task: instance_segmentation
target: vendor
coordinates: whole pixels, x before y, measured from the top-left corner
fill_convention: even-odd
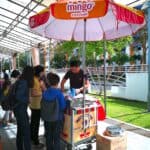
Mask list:
[[[70,60],[70,68],[68,72],[66,73],[61,82],[61,89],[63,93],[64,91],[64,85],[69,78],[70,82],[70,87],[71,91],[73,88],[75,91],[75,95],[80,94],[78,93],[83,93],[84,88],[85,86],[85,91],[87,91],[89,86],[89,80],[88,80],[86,75],[84,75],[84,73],[82,69],[80,69],[80,61],[76,60],[72,60],[71,62]],[[83,87],[83,83],[85,84]]]

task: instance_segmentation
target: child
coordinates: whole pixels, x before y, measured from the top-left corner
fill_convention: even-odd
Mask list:
[[[47,90],[43,92],[43,94],[41,104],[41,116],[44,121],[45,130],[46,138],[46,144],[47,150],[60,150],[60,134],[63,126],[62,121],[63,123],[63,116],[64,116],[63,112],[66,106],[65,98],[64,97],[61,91],[61,90],[58,89],[58,86],[60,79],[58,75],[53,73],[48,73],[47,78],[49,86]],[[51,109],[54,108],[51,104],[55,102],[55,100],[58,106],[57,108],[56,106],[54,111]],[[53,115],[52,115],[51,111],[55,112],[55,114]],[[56,114],[57,112],[59,114]],[[58,108],[58,112],[57,110]]]

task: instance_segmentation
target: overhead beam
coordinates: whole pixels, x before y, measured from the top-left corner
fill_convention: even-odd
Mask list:
[[[19,34],[12,33],[5,37],[5,38],[9,38],[10,39],[9,37],[11,36],[12,38],[16,37],[16,40],[15,41],[18,41],[24,44],[28,45],[33,43],[33,44],[36,44],[42,41],[37,41],[37,40],[35,41],[34,38],[31,37],[31,39],[30,36],[28,35],[29,38],[26,37],[24,37],[24,34],[20,35]],[[21,34],[21,32],[15,31],[16,32],[20,33]],[[18,39],[22,39],[22,41]],[[1,24],[0,27],[2,27]],[[13,41],[14,39],[12,39]],[[14,29],[13,32],[14,32]],[[4,39],[2,40],[3,41]],[[23,35],[23,36],[22,35]],[[29,38],[30,38],[30,39]]]
[[[9,25],[5,30],[6,34],[9,34],[22,20],[26,17],[27,17],[28,14],[33,10],[40,4],[44,1],[42,0],[40,2],[36,2],[38,3],[25,15],[19,20],[18,19],[19,16],[23,13],[25,9],[29,7],[32,3],[34,1],[31,0],[23,9],[16,17]],[[6,37],[2,37],[0,40],[0,41],[4,38]],[[17,23],[14,22],[18,21],[17,22]]]
[[[19,44],[25,48],[25,47],[29,47],[32,46],[28,44],[28,46],[26,43],[26,45],[22,43],[18,42],[14,40],[11,40],[14,38],[10,39],[12,38],[7,38],[1,42],[5,42],[5,41],[10,43],[11,45],[11,43],[19,45],[17,44]]]
[[[14,19],[3,14],[0,14],[0,16],[2,16],[6,18],[12,20],[10,21],[14,21]],[[28,26],[28,25],[22,22],[19,23],[22,24],[26,26]],[[9,22],[9,24],[10,24],[10,23]]]
[[[9,49],[13,51],[12,52],[16,51],[17,52],[24,52],[24,49],[20,49],[6,44],[2,43],[0,43],[1,46]]]
[[[8,9],[1,7],[0,8],[0,9],[5,10],[5,11],[15,15],[17,16],[18,14]],[[19,16],[21,17],[25,17],[24,16],[20,14]],[[27,17],[23,18],[28,20],[28,18]]]
[[[27,40],[31,40],[32,39],[25,38],[30,36],[31,35],[27,34],[26,34],[23,32],[18,31],[14,29],[13,31],[20,34],[24,36],[27,36],[23,38],[29,39]],[[0,27],[5,28],[5,26],[0,25]],[[33,39],[35,37],[30,37]],[[39,40],[38,39],[38,41],[39,41]]]
[[[22,5],[12,0],[8,0],[9,2],[21,7],[24,8],[24,5]],[[33,10],[32,12],[37,13],[37,12]],[[30,8],[27,8],[27,10],[30,10]],[[43,7],[45,6],[41,6]],[[43,9],[44,9],[45,8],[43,8]]]
[[[41,37],[43,39],[43,41],[47,39],[47,38],[42,37],[40,35],[33,33],[29,30],[18,26],[15,27],[22,30],[25,32],[27,32],[31,34],[33,36],[30,36],[30,37],[35,39],[39,41],[40,43],[41,41]],[[5,21],[0,19],[0,23],[1,22],[8,24],[9,24],[9,23]],[[14,31],[16,31],[15,28]]]
[[[0,54],[12,55],[12,53],[10,52],[14,51],[7,48],[0,46]]]
[[[47,7],[49,7],[41,3],[40,5],[46,8]],[[33,0],[33,2],[38,3],[37,1]],[[57,1],[58,0],[56,0],[56,1]]]

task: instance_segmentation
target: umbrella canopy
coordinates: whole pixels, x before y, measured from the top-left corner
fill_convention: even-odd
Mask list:
[[[29,23],[31,30],[45,37],[57,39],[62,40],[67,40],[84,41],[84,19],[86,19],[86,27],[85,31],[87,36],[85,37],[86,41],[99,41],[103,39],[109,40],[131,35],[137,31],[145,25],[144,15],[141,11],[114,3],[107,0],[98,0],[96,1],[73,2],[55,3],[53,4],[47,9],[34,16],[30,17]]]
[[[46,9],[34,16],[30,17],[29,21],[30,29],[35,32],[43,36],[48,38],[52,38],[62,40],[68,40],[83,41],[82,64],[84,72],[86,71],[85,62],[85,41],[92,41],[109,40],[131,35],[137,31],[145,25],[144,15],[141,11],[131,8],[117,4],[108,0],[94,0],[80,1],[72,0],[74,1],[63,2],[59,2],[51,4],[50,7]],[[106,77],[105,75],[106,71],[105,64],[106,60],[104,58],[104,92],[105,110],[106,108],[106,88],[105,84]],[[84,100],[85,90],[84,88],[83,101],[83,108],[84,106]]]

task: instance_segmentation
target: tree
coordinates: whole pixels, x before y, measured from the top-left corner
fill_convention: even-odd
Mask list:
[[[23,70],[23,69],[27,64],[27,57],[28,57],[26,53],[20,53],[19,52],[18,57],[17,59],[16,57],[16,62],[18,58],[18,62],[19,64],[18,65],[19,69],[18,67],[19,70]]]
[[[142,64],[146,64],[146,51],[147,47],[146,49],[147,36],[146,27],[144,28],[137,33],[133,36],[134,41],[133,44],[137,43],[135,44],[140,43],[142,45],[143,51],[142,60]]]
[[[86,63],[89,64],[91,63],[94,64],[93,58],[94,60],[93,53],[94,51],[97,57],[97,55],[98,55],[102,56],[104,52],[104,41],[100,41],[96,42],[86,42]],[[122,38],[116,40],[106,41],[107,52],[108,52],[110,56],[114,54],[115,53],[116,53],[115,49],[117,49],[121,52],[122,49],[132,42],[132,37],[130,36]],[[60,45],[58,45],[55,51],[57,52],[55,53],[68,54],[66,55],[70,56],[72,55],[72,51],[73,49],[78,47],[79,48],[80,58],[82,54],[82,47],[83,43],[81,42],[69,41],[65,42],[67,41],[64,42]]]
[[[3,65],[3,69],[6,70],[10,70],[10,64],[11,66],[9,59],[7,60],[5,60]]]
[[[118,53],[110,59],[112,60],[110,61],[116,62],[116,64],[120,65],[124,65],[125,63],[129,61],[129,58],[127,54]]]
[[[69,63],[66,61],[65,60],[65,55],[60,53],[55,53],[54,57],[51,62],[51,66],[55,68],[60,68],[67,67],[65,66]]]

